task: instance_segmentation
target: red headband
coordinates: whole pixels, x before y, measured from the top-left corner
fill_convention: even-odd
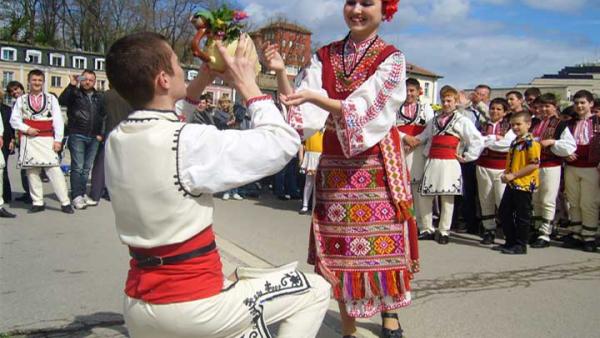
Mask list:
[[[383,0],[382,2],[383,8],[383,12],[384,20],[387,21],[391,21],[394,15],[397,11],[398,9],[398,5],[400,0]]]

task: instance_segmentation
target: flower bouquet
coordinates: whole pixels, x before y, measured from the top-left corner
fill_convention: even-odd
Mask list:
[[[211,11],[199,11],[192,16],[191,21],[198,30],[192,41],[191,48],[194,56],[199,58],[206,63],[212,69],[221,72],[225,70],[225,65],[216,45],[216,41],[221,41],[227,49],[229,55],[234,56],[238,44],[239,38],[244,28],[242,21],[249,17],[245,12],[233,10],[224,5],[218,9]],[[252,51],[249,57],[251,61],[254,60],[255,66],[255,72],[258,74],[261,68],[255,46],[252,42]],[[204,49],[200,50],[200,42],[206,35],[207,39]]]

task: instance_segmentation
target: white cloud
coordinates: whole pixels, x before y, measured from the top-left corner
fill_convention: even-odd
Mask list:
[[[533,8],[543,9],[547,10],[558,11],[563,11],[574,12],[582,9],[590,0],[523,0],[527,5]]]
[[[470,4],[469,0],[434,0],[432,7],[431,19],[435,22],[442,23],[451,23],[459,21],[466,19],[469,13],[470,8]]]

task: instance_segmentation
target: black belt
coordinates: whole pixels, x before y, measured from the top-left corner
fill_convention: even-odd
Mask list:
[[[189,259],[200,256],[204,255],[216,249],[216,244],[214,241],[209,244],[205,246],[195,250],[185,253],[178,255],[165,257],[155,256],[147,256],[135,253],[130,249],[130,256],[137,261],[137,267],[143,268],[146,267],[155,267],[165,265],[170,265],[182,262]]]

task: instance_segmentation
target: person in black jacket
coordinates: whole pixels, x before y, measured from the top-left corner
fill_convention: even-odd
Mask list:
[[[0,161],[0,164],[4,164],[2,172],[2,183],[0,187],[3,188],[0,197],[0,217],[7,218],[13,218],[16,216],[8,211],[3,207],[3,203],[12,201],[12,195],[9,178],[8,177],[6,165],[10,152],[14,150],[14,131],[9,122],[12,109],[3,103],[2,104],[3,94],[0,89],[0,112],[2,116],[2,126],[3,136],[0,140],[0,146],[2,149],[3,157]]]
[[[84,70],[81,76],[72,75],[70,84],[62,93],[59,98],[59,103],[67,107],[68,127],[69,133],[68,146],[71,157],[71,173],[70,177],[71,187],[71,193],[73,204],[76,209],[85,209],[87,205],[86,187],[90,170],[92,166],[98,149],[99,143],[103,139],[105,114],[102,101],[102,95],[95,90],[96,74],[90,70]]]

